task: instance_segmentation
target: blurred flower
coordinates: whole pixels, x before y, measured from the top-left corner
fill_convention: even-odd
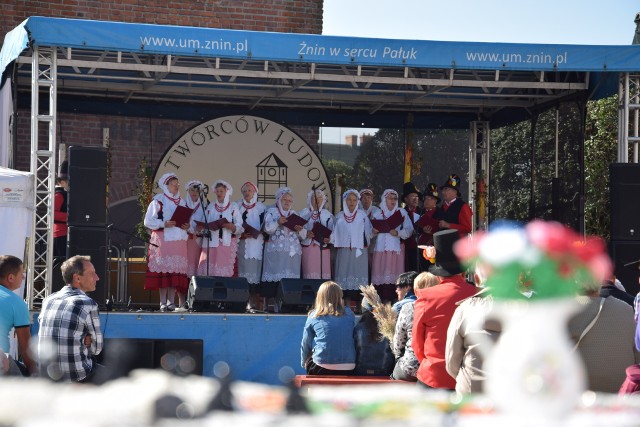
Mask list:
[[[551,298],[574,296],[586,281],[600,282],[611,275],[612,264],[606,252],[606,246],[602,240],[594,237],[584,238],[569,228],[559,223],[536,220],[523,227],[510,224],[494,228],[490,233],[476,233],[471,240],[462,240],[455,245],[454,250],[464,264],[471,265],[480,262],[489,266],[491,271],[487,279],[486,284],[496,298],[509,299],[520,299],[524,290],[533,291],[535,298]]]

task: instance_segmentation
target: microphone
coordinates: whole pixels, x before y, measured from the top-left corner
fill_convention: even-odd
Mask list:
[[[315,188],[315,184],[316,183],[312,184],[312,190],[315,194],[316,186]]]

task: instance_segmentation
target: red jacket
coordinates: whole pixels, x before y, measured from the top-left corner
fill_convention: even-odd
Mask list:
[[[448,326],[456,308],[455,303],[459,301],[474,295],[477,290],[473,285],[468,284],[462,275],[456,275],[446,278],[438,285],[418,291],[418,297],[414,307],[414,316],[412,334],[412,347],[420,364],[417,374],[418,379],[429,386],[435,388],[455,389],[456,381],[446,372],[445,353]]]
[[[68,227],[67,224],[67,218],[66,205],[63,212],[62,208],[66,203],[64,195],[57,191],[54,195],[54,218],[53,233],[54,237],[66,236]]]

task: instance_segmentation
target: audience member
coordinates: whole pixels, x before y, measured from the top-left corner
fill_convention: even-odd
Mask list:
[[[10,331],[14,328],[18,346],[18,354],[22,361],[17,361],[7,354],[5,362],[7,369],[2,371],[10,375],[29,375],[36,372],[36,365],[31,356],[29,346],[31,337],[30,330],[30,318],[27,304],[13,291],[20,288],[24,278],[24,268],[23,263],[19,258],[9,255],[0,256],[0,352],[4,357],[10,350]]]
[[[378,328],[378,323],[373,314],[373,305],[365,295],[361,301],[362,313],[354,328],[354,338],[356,350],[356,366],[354,372],[355,375],[366,376],[390,376],[393,370],[395,362],[394,356],[390,346],[389,340],[380,334]]]
[[[488,335],[492,338],[496,338],[500,333],[501,329],[498,322],[485,319],[491,311],[493,304],[493,299],[484,287],[486,279],[486,273],[482,265],[477,264],[474,273],[476,285],[482,288],[475,295],[460,302],[452,318],[448,328],[445,355],[447,372],[456,380],[456,390],[459,394],[480,393],[485,379],[485,373],[482,367],[483,361],[482,342],[477,339],[478,335]]]
[[[628,304],[632,307],[634,307],[634,297],[625,291],[624,288],[618,287],[617,284],[620,283],[614,276],[609,280],[604,281],[600,288],[599,295],[605,298],[609,297],[613,297],[618,299]]]
[[[633,320],[633,310],[629,305],[618,299],[610,297],[604,298],[599,295],[600,283],[586,282],[582,284],[585,297],[577,299],[584,308],[580,313],[572,318],[569,323],[569,334],[577,344],[577,350],[583,359],[586,370],[589,389],[598,392],[617,393],[626,377],[625,369],[629,366],[640,362],[640,354],[634,344],[634,337],[636,326]]]
[[[397,302],[393,304],[393,309],[399,314],[403,306],[408,303],[414,302],[417,298],[414,292],[414,281],[418,274],[416,271],[409,271],[399,275],[395,286],[395,290],[397,297]]]
[[[434,244],[436,252],[435,264],[430,267],[430,272],[438,276],[441,282],[439,285],[419,291],[417,301],[415,302],[412,347],[420,364],[417,374],[418,381],[428,387],[437,388],[454,389],[456,384],[455,380],[446,370],[445,355],[446,339],[448,327],[455,310],[457,302],[473,295],[476,291],[475,287],[466,282],[463,270],[453,251],[453,245],[459,237],[458,230],[443,230],[434,234]]]
[[[396,363],[391,376],[392,379],[415,382],[418,368],[420,364],[416,358],[415,354],[412,348],[412,332],[414,313],[414,305],[415,301],[409,301],[401,307],[396,323],[392,346],[392,350],[396,357]],[[428,272],[424,272],[417,275],[413,283],[414,292],[417,293],[419,290],[438,285],[440,281],[438,277]]]
[[[301,345],[301,364],[308,374],[315,375],[351,375],[355,367],[356,355],[353,333],[355,324],[355,317],[350,308],[344,306],[342,290],[338,284],[328,280],[320,286],[317,293],[313,310],[309,314],[304,327]]]
[[[50,295],[44,299],[39,317],[38,352],[42,375],[57,381],[88,382],[93,379],[99,367],[95,359],[104,348],[97,303],[86,294],[95,290],[98,277],[89,257],[77,255],[66,260],[61,267],[63,278],[66,285],[59,291]]]

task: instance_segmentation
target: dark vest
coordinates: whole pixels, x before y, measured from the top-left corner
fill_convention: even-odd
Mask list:
[[[61,206],[59,211],[62,212],[67,212],[67,191],[62,187],[55,187],[55,193],[57,194],[61,194],[63,198],[63,202]],[[64,221],[54,221],[55,223],[66,224],[66,222]]]
[[[448,223],[459,224],[459,215],[461,211],[462,206],[464,205],[464,201],[460,198],[456,198],[454,202],[450,205],[446,211],[444,209],[442,206],[438,207],[434,215],[434,218],[448,222]]]

